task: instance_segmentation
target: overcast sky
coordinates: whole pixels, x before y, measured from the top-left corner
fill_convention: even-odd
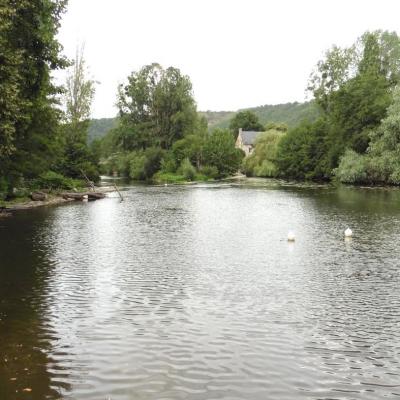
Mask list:
[[[173,66],[190,76],[199,110],[233,110],[254,106],[305,100],[306,83],[312,69],[328,48],[334,44],[341,46],[351,45],[364,31],[380,29],[400,32],[400,0],[157,0],[69,0],[68,11],[64,16],[59,36],[66,55],[73,59],[77,44],[85,41],[85,55],[92,75],[99,83],[93,108],[93,118],[115,116],[116,88],[130,73],[149,63],[158,62],[164,67]]]

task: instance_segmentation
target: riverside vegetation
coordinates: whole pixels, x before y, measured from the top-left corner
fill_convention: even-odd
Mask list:
[[[108,123],[107,133],[99,138],[92,129],[88,141],[88,132],[91,125],[89,118],[96,82],[89,78],[82,48],[78,50],[73,62],[62,56],[62,48],[56,37],[67,0],[23,0],[16,2],[2,0],[0,19],[0,201],[26,195],[35,188],[70,189],[82,185],[82,170],[93,181],[99,180],[99,173],[119,174],[135,180],[149,180],[161,182],[178,182],[217,179],[228,176],[240,170],[250,176],[279,177],[302,180],[338,180],[345,183],[400,184],[400,87],[400,42],[397,33],[384,31],[366,32],[349,48],[332,47],[317,65],[309,80],[308,89],[315,99],[296,108],[305,121],[281,116],[276,107],[267,111],[281,120],[260,122],[263,108],[241,111],[233,115],[225,113],[231,120],[211,130],[206,117],[215,118],[215,113],[198,113],[193,95],[190,79],[174,67],[165,68],[155,62],[131,73],[126,82],[118,87],[118,118]],[[252,155],[246,158],[235,146],[238,128],[261,131]],[[67,80],[63,86],[53,84],[52,71],[68,68]]]

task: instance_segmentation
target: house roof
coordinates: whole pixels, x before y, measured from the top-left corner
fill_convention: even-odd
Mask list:
[[[254,145],[256,137],[262,132],[254,131],[242,131],[241,134],[242,139],[242,143],[245,145]]]

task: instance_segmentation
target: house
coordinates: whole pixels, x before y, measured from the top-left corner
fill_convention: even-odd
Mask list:
[[[253,151],[255,145],[255,141],[258,135],[263,132],[253,131],[243,131],[242,128],[239,128],[239,131],[235,146],[235,147],[240,149],[244,151],[246,156],[249,156]]]

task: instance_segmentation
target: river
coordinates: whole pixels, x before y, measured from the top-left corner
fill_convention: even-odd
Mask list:
[[[0,399],[155,400],[355,399],[394,399],[400,397],[400,191],[396,189],[377,189],[285,184],[274,181],[250,180],[243,183],[202,184],[183,186],[131,186],[124,193],[125,200],[121,203],[115,194],[94,203],[76,203],[19,212],[15,217],[0,219]],[[343,232],[349,226],[353,229],[354,237],[345,241]],[[295,231],[296,241],[290,244],[286,238],[289,230]]]

